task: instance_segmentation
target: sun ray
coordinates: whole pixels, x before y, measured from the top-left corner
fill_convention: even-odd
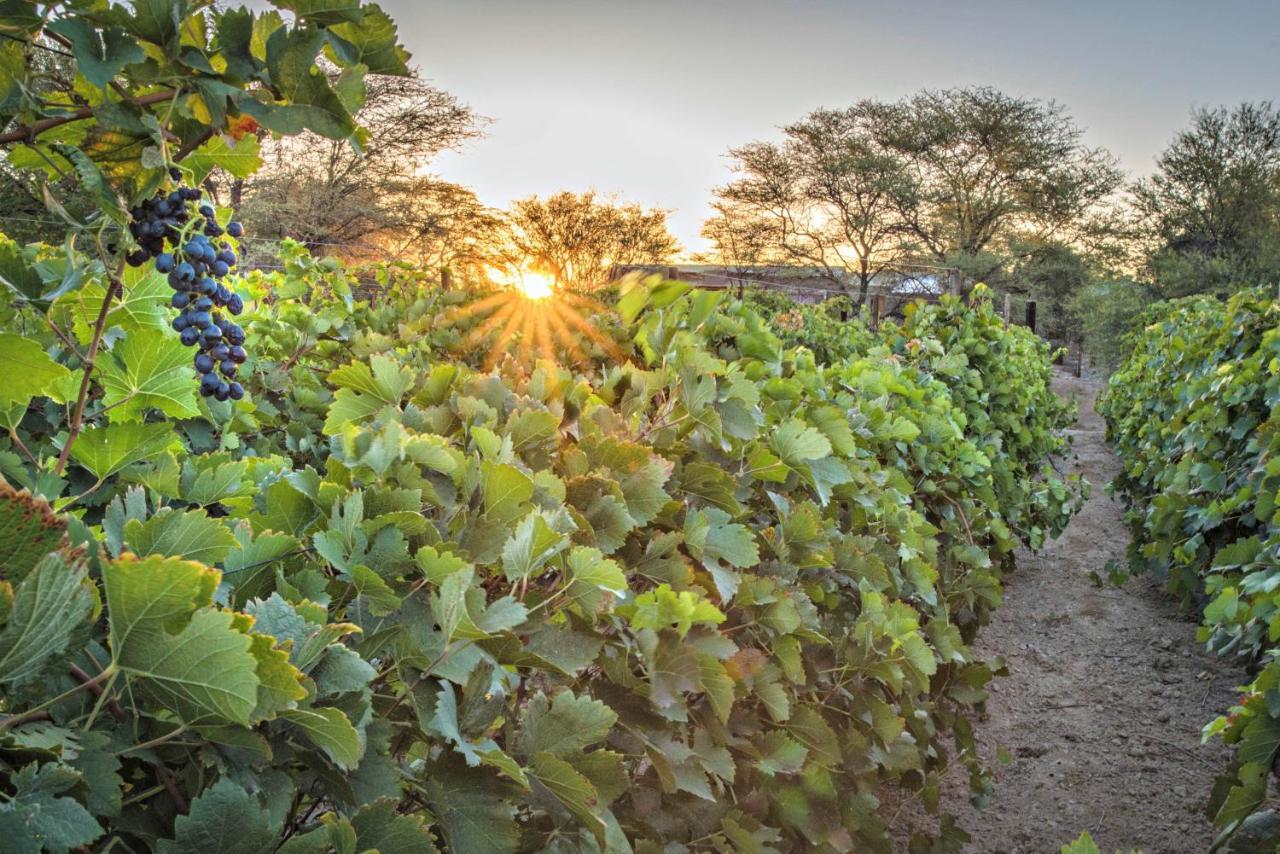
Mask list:
[[[550,311],[544,310],[538,313],[537,322],[535,329],[538,350],[540,358],[549,361],[555,361],[555,351],[550,339],[549,324]]]
[[[494,332],[501,328],[509,317],[517,314],[519,309],[518,305],[513,302],[503,305],[495,312],[485,319],[474,329],[470,332],[462,342],[462,346],[468,348],[478,346],[483,342]]]
[[[510,317],[498,336],[486,357],[485,366],[486,371],[492,370],[499,362],[504,352],[503,346],[510,341],[520,323],[524,320],[525,313],[517,309],[510,312]]]
[[[592,358],[584,344],[588,342],[608,359],[621,360],[626,358],[618,342],[591,322],[589,317],[608,314],[611,309],[587,295],[557,288],[549,277],[532,271],[519,271],[514,279],[495,272],[490,276],[501,289],[468,305],[456,307],[444,315],[443,323],[462,327],[461,349],[484,352],[484,369],[491,370],[509,355],[517,364],[519,370],[527,370],[539,360],[572,362],[581,365],[590,365]]]
[[[520,329],[520,338],[518,352],[518,357],[522,366],[526,366],[532,362],[533,354],[533,340],[535,316],[546,307],[541,304],[526,306],[522,313],[523,317]]]
[[[593,326],[577,311],[567,311],[563,313],[565,320],[572,326],[579,330],[604,351],[612,358],[621,359],[621,350],[614,341],[606,336]]]
[[[588,358],[577,342],[576,338],[571,333],[560,317],[558,311],[553,310],[547,314],[548,321],[553,328],[553,335],[556,341],[560,343],[563,348],[567,350],[575,364],[582,364],[587,362]]]

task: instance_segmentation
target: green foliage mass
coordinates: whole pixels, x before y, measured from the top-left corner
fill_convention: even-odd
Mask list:
[[[845,360],[853,356],[865,354],[872,344],[873,337],[858,317],[859,312],[852,300],[842,297],[832,298],[817,304],[798,303],[787,294],[760,289],[751,289],[744,294],[745,301],[767,320],[771,330],[786,347],[802,346],[811,350],[818,361],[828,363]]]
[[[1129,502],[1128,518],[1133,536],[1128,555],[1133,569],[1165,575],[1173,592],[1205,605],[1201,637],[1213,651],[1263,660],[1265,667],[1231,714],[1206,727],[1206,734],[1220,733],[1236,747],[1236,760],[1215,791],[1212,807],[1224,837],[1234,833],[1280,840],[1271,812],[1250,815],[1262,805],[1280,740],[1280,666],[1274,657],[1280,634],[1280,517],[1277,513],[1280,470],[1280,311],[1270,287],[1241,292],[1225,302],[1211,297],[1192,297],[1157,305],[1148,312],[1144,329],[1130,338],[1131,356],[1112,378],[1100,408],[1124,468],[1113,485]]]
[[[1005,328],[985,301],[922,309],[853,358],[819,363],[807,349],[786,349],[751,307],[670,281],[632,287],[612,312],[584,318],[625,350],[622,362],[599,351],[580,367],[508,359],[486,372],[461,342],[481,321],[463,311],[472,296],[424,291],[414,275],[387,269],[376,301],[357,298],[351,271],[288,249],[284,270],[240,279],[255,346],[240,403],[154,393],[187,369],[164,361],[161,303],[148,299],[156,274],[128,273],[102,361],[91,373],[87,425],[62,475],[54,467],[82,364],[51,325],[82,345],[93,331],[76,320],[104,273],[82,258],[37,246],[9,253],[19,274],[47,289],[60,262],[85,270],[83,285],[47,305],[6,297],[0,342],[7,384],[0,547],[7,555],[0,611],[1,757],[12,799],[0,816],[38,851],[123,841],[136,849],[227,851],[591,851],[888,849],[884,794],[935,802],[943,773],[958,763],[984,791],[968,719],[993,673],[967,645],[1000,597],[1000,579],[1019,540],[1036,547],[1070,512],[1079,490],[1041,469],[1070,413],[1047,389],[1048,351],[1025,330]],[[127,356],[138,388],[116,382]]]

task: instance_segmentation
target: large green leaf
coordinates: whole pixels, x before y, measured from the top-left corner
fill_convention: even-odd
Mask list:
[[[512,581],[519,581],[537,575],[555,555],[559,554],[568,544],[568,540],[549,525],[545,516],[540,513],[531,513],[522,520],[504,546],[502,552],[502,569],[507,578]]]
[[[26,765],[11,777],[14,792],[0,806],[0,840],[4,841],[5,851],[14,854],[63,854],[90,844],[103,835],[103,830],[86,809],[72,797],[59,795],[80,782],[80,775],[70,768],[49,763],[41,766]]]
[[[593,548],[577,547],[567,557],[566,566],[570,580],[570,597],[589,614],[594,614],[605,602],[625,596],[628,590],[626,578],[622,570],[616,562],[603,556],[599,550]]]
[[[342,711],[335,708],[310,708],[285,710],[280,712],[280,718],[304,733],[308,740],[323,750],[328,757],[341,768],[351,771],[359,762],[364,749],[359,734]]]
[[[793,468],[829,455],[832,450],[830,442],[822,433],[798,420],[792,419],[778,426],[772,435],[771,442],[782,461]]]
[[[104,329],[118,328],[127,333],[144,330],[172,333],[170,326],[172,312],[169,305],[173,292],[162,275],[147,271],[152,268],[130,268],[125,273],[123,290],[109,306]],[[70,313],[73,327],[77,339],[86,343],[90,340],[107,291],[101,282],[93,281],[78,290],[63,297],[56,305],[60,308],[65,304]]]
[[[258,700],[258,661],[250,651],[249,619],[210,607],[220,574],[198,563],[171,558],[153,557],[141,559],[126,555],[103,568],[103,579],[110,621],[110,640],[114,664],[131,680],[135,691],[143,698],[178,715],[186,723],[249,723]]]
[[[96,87],[106,87],[127,65],[143,61],[145,54],[140,44],[119,27],[95,28],[87,21],[71,17],[67,17],[51,22],[48,29],[68,39],[72,44],[75,55],[77,71]]]
[[[599,795],[594,785],[566,761],[551,753],[543,752],[532,755],[529,774],[555,796],[566,809],[594,835],[601,846],[605,845],[605,823],[599,815]]]
[[[254,116],[265,128],[285,134],[294,134],[305,128],[332,139],[344,139],[354,132],[355,126],[351,115],[331,86],[326,75],[317,72],[315,62],[318,53],[326,38],[323,30],[316,28],[279,28],[268,38],[266,47],[268,69],[275,88],[287,103],[281,106],[268,106],[249,98],[240,100],[240,108]]]
[[[11,688],[19,686],[39,676],[51,660],[65,652],[74,633],[85,625],[94,608],[96,598],[83,561],[71,561],[65,554],[56,552],[46,556],[17,586],[7,621],[0,630],[0,684]]]
[[[361,852],[375,849],[381,854],[433,854],[438,850],[428,828],[426,816],[419,814],[397,814],[395,801],[388,799],[383,799],[360,810],[351,820]]]
[[[140,38],[158,45],[164,45],[176,37],[182,22],[188,16],[188,0],[136,0],[133,4],[133,15],[126,19],[125,25],[129,31]]]
[[[513,817],[514,810],[509,800],[510,794],[496,782],[498,778],[491,772],[469,772],[464,768],[437,762],[425,770],[428,804],[439,823],[449,851],[473,854],[514,854],[517,850],[519,836]]]
[[[0,373],[5,378],[0,384],[0,407],[15,404],[25,405],[35,396],[52,396],[61,401],[62,397],[57,392],[57,383],[69,375],[69,369],[54,361],[34,339],[8,333],[0,333]]]
[[[511,465],[485,461],[483,468],[483,484],[484,506],[486,516],[494,521],[508,523],[519,517],[527,508],[527,502],[533,497],[533,482],[523,473]]]
[[[255,135],[247,134],[230,144],[225,136],[219,135],[212,138],[183,160],[183,166],[192,170],[193,174],[192,182],[197,184],[215,169],[220,169],[237,178],[247,178],[256,172],[262,165],[259,141]]]
[[[134,331],[112,349],[111,358],[101,364],[99,375],[105,391],[104,402],[110,409],[111,421],[142,421],[148,409],[158,409],[168,416],[181,419],[195,417],[199,412],[196,402],[196,375],[191,362],[191,350],[182,345],[172,333],[146,329]]]
[[[551,700],[541,692],[531,699],[522,718],[519,746],[523,754],[531,757],[539,752],[564,757],[576,756],[585,748],[604,739],[617,720],[617,714],[603,703],[588,696],[575,696],[571,691],[562,691]]]
[[[38,269],[24,255],[22,248],[16,243],[0,239],[0,283],[6,286],[17,296],[33,301],[39,299],[45,290],[45,282]],[[0,57],[8,57],[8,49],[14,43],[0,46]],[[0,81],[4,72],[0,70]],[[21,62],[21,53],[19,47],[19,59]],[[9,161],[12,163],[12,152]]]
[[[140,556],[157,555],[184,558],[211,565],[221,562],[237,544],[236,538],[222,521],[208,517],[203,510],[187,511],[166,507],[144,522],[133,518],[124,525],[124,540],[128,547]]]
[[[331,27],[333,52],[347,65],[362,64],[368,68],[368,73],[405,76],[409,74],[407,63],[410,55],[398,44],[395,25],[391,18],[375,3],[365,3],[363,7],[363,18],[357,23],[342,23]]]
[[[21,582],[34,567],[48,554],[66,545],[66,518],[57,515],[46,500],[32,496],[28,490],[18,491],[0,478],[0,579],[15,583]]]
[[[198,851],[209,854],[268,854],[275,850],[281,830],[281,821],[271,815],[257,799],[228,777],[222,777],[191,802],[189,812],[176,818],[174,822],[174,839],[159,840],[157,850],[163,854],[181,854]]]
[[[125,422],[91,427],[83,431],[72,446],[69,456],[100,479],[104,479],[132,464],[157,456],[179,441],[170,423],[147,423]]]
[[[300,19],[327,27],[344,22],[359,23],[363,16],[360,0],[280,0],[277,4],[280,8],[293,12]]]

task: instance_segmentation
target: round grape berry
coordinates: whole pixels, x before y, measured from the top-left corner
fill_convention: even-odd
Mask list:
[[[193,346],[200,339],[200,330],[193,326],[188,326],[181,331],[180,339],[183,344],[187,346]]]
[[[233,400],[239,400],[243,398],[244,394],[244,390],[241,384],[237,382],[231,382],[229,385],[229,397]]]
[[[214,358],[207,353],[200,353],[195,356],[194,365],[197,372],[201,374],[209,374],[213,372],[215,364]]]

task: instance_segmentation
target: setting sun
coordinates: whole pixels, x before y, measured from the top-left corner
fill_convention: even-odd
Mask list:
[[[540,273],[522,270],[514,284],[523,294],[528,299],[544,299],[552,296],[554,289],[554,283],[552,279]]]

